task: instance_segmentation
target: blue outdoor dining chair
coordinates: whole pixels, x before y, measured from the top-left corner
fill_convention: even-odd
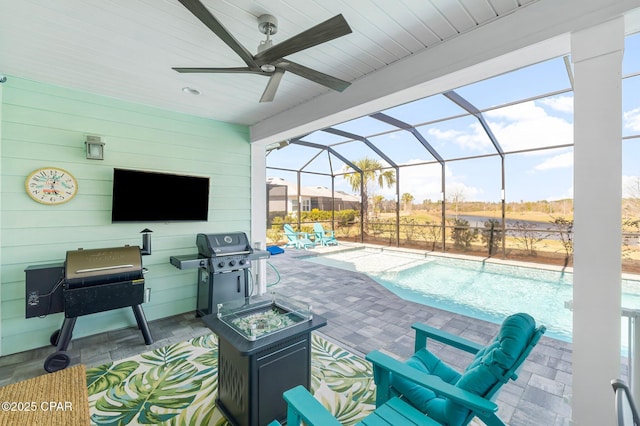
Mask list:
[[[285,235],[288,241],[284,247],[294,247],[297,249],[304,249],[311,248],[315,247],[315,242],[311,241],[307,233],[303,232],[298,232],[294,230],[290,224],[284,224],[283,228]]]
[[[396,426],[411,425],[430,425],[461,426],[466,425],[476,416],[488,426],[506,426],[497,415],[498,407],[494,401],[501,387],[510,380],[516,380],[519,369],[546,330],[544,326],[537,327],[533,318],[526,313],[517,313],[506,318],[495,338],[488,345],[483,346],[443,331],[418,323],[412,326],[416,332],[415,353],[408,361],[402,362],[379,351],[370,352],[365,358],[372,363],[376,390],[376,410],[358,424],[365,425],[388,424]],[[319,425],[340,425],[304,388],[298,387],[283,393],[288,405],[288,425],[297,426],[303,420],[310,426]],[[472,361],[461,374],[443,362],[427,349],[428,338],[476,355]]]
[[[315,241],[320,243],[323,246],[334,245],[338,245],[338,242],[334,235],[334,230],[326,231],[321,223],[316,222],[314,225],[314,229]]]

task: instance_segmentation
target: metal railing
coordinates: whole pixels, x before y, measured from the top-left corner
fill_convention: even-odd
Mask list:
[[[640,343],[640,309],[636,309],[622,308],[622,317],[626,317],[628,320],[628,331],[627,358],[628,378],[629,386],[633,395],[640,395],[640,356],[636,353]]]

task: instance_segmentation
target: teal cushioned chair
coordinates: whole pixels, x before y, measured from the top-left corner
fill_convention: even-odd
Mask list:
[[[413,324],[416,331],[415,353],[404,365],[403,375],[400,375],[387,365],[375,362],[375,354],[368,354],[367,359],[373,358],[374,376],[377,386],[377,405],[383,404],[393,396],[399,396],[440,424],[448,426],[465,426],[477,415],[486,425],[505,425],[496,415],[497,408],[493,403],[501,387],[510,380],[517,380],[517,372],[545,331],[545,326],[536,327],[534,319],[529,314],[519,313],[506,318],[494,340],[484,347],[473,342],[422,324]],[[476,355],[472,361],[463,372],[459,372],[447,365],[427,349],[427,339],[432,339]],[[483,405],[480,400],[492,403]],[[416,377],[422,377],[424,381],[416,380]]]

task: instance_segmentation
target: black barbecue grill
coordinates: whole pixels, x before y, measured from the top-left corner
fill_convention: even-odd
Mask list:
[[[142,333],[146,344],[152,344],[153,340],[141,305],[145,299],[144,282],[141,252],[139,246],[126,246],[122,247],[67,251],[64,265],[46,265],[26,268],[27,310],[27,317],[46,315],[64,310],[65,316],[61,329],[53,333],[50,340],[52,345],[56,346],[56,352],[47,357],[44,367],[46,371],[51,372],[66,368],[70,362],[70,357],[66,351],[70,342],[77,317],[124,307],[131,306],[138,326]],[[42,285],[58,274],[61,268],[62,276],[50,292],[42,291]],[[47,300],[40,304],[40,298]]]
[[[228,232],[230,233],[210,234],[199,233],[196,237],[197,254],[182,256],[170,256],[170,263],[178,269],[190,269],[198,268],[197,303],[196,314],[202,316],[215,313],[217,304],[235,300],[241,300],[251,295],[252,291],[250,283],[249,270],[252,261],[269,256],[269,252],[252,248],[247,237],[244,232]]]

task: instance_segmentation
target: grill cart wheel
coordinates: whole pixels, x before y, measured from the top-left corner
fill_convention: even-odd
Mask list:
[[[70,358],[69,354],[65,351],[57,351],[47,357],[44,364],[44,368],[47,372],[51,373],[57,371],[62,370],[69,366],[70,362]]]

